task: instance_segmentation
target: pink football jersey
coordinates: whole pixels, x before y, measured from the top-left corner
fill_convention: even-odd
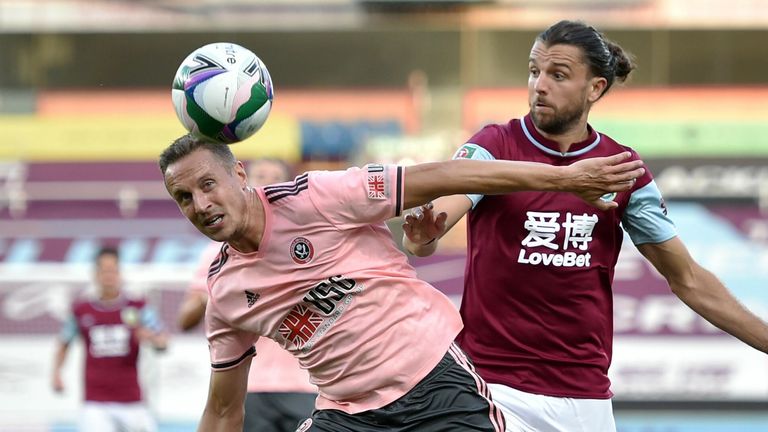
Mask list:
[[[266,338],[260,338],[256,345],[257,356],[253,358],[248,379],[248,393],[273,392],[284,393],[288,392],[297,393],[317,393],[317,388],[310,383],[308,372],[301,368],[296,358],[273,341]],[[213,241],[204,251],[201,256],[199,268],[189,290],[204,290],[207,294],[207,275],[211,264],[217,257],[223,244]]]
[[[292,182],[269,186],[256,190],[265,207],[265,228],[258,252],[243,254],[226,245],[208,273],[210,300],[205,316],[213,370],[231,368],[250,358],[255,350],[253,345],[260,336],[272,339],[296,357],[319,389],[317,407],[354,413],[381,407],[399,398],[412,388],[437,365],[462,327],[458,312],[449,299],[427,283],[417,279],[415,271],[397,248],[384,221],[402,212],[403,169],[396,166],[370,165],[345,171],[304,173]]]

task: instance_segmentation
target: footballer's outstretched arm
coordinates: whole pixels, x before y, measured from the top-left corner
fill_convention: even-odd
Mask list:
[[[673,293],[693,310],[714,325],[760,351],[768,353],[768,324],[743,306],[718,279],[714,274],[699,265],[690,255],[680,238],[675,237],[662,243],[637,245],[638,249],[666,279]]]
[[[248,372],[250,368],[251,360],[241,361],[237,367],[223,371],[212,371],[210,380],[208,397],[201,421],[198,426],[198,432],[222,432],[239,431],[243,429],[244,409],[244,401],[246,396]]]
[[[409,208],[424,204],[440,196],[476,193],[489,195],[528,190],[559,191],[575,193],[583,199],[600,209],[607,210],[616,206],[615,202],[606,202],[598,199],[607,192],[616,192],[628,190],[632,187],[633,181],[644,173],[641,160],[624,162],[630,155],[629,151],[614,156],[586,159],[567,166],[556,166],[531,162],[492,160],[468,160],[464,159],[414,165],[405,168],[404,207]]]
[[[453,227],[471,207],[471,202],[465,193],[495,194],[520,190],[544,190],[571,191],[598,208],[606,210],[616,206],[614,202],[606,202],[599,199],[605,192],[628,190],[632,186],[634,179],[643,174],[641,161],[622,163],[631,154],[627,152],[613,156],[583,160],[566,167],[562,167],[526,162],[504,161],[481,161],[457,160],[434,164],[425,164],[406,168],[406,207],[411,207],[411,198],[422,205],[423,196],[438,193],[444,195],[446,190],[456,193],[455,189],[461,189],[462,194],[443,196],[431,203],[417,207],[404,216],[403,231],[403,244],[406,250],[417,256],[429,256],[435,251],[440,237]],[[433,172],[444,169],[449,164],[448,173],[437,174]]]

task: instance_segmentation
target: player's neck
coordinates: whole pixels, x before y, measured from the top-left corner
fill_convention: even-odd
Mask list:
[[[227,243],[241,253],[250,253],[258,251],[263,237],[266,225],[266,217],[265,208],[255,188],[249,188],[248,193],[248,202],[246,220],[244,227],[244,231],[234,239],[230,239]]]
[[[99,296],[99,300],[103,302],[112,302],[116,300],[120,297],[120,292],[117,290],[103,290]]]

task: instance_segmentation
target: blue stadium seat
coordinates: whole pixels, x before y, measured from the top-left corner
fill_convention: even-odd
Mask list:
[[[326,122],[300,121],[302,144],[302,160],[307,161],[337,161],[349,159],[370,136],[390,135],[403,135],[402,125],[396,120],[362,120],[360,121],[330,121]]]

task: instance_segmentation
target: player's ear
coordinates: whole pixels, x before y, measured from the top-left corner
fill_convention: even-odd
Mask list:
[[[234,168],[235,174],[238,179],[241,187],[244,191],[248,187],[247,174],[244,165],[241,161],[237,161]]]
[[[592,77],[589,81],[589,85],[588,102],[592,103],[596,102],[602,95],[607,85],[607,80],[603,77],[595,76],[597,77]]]

